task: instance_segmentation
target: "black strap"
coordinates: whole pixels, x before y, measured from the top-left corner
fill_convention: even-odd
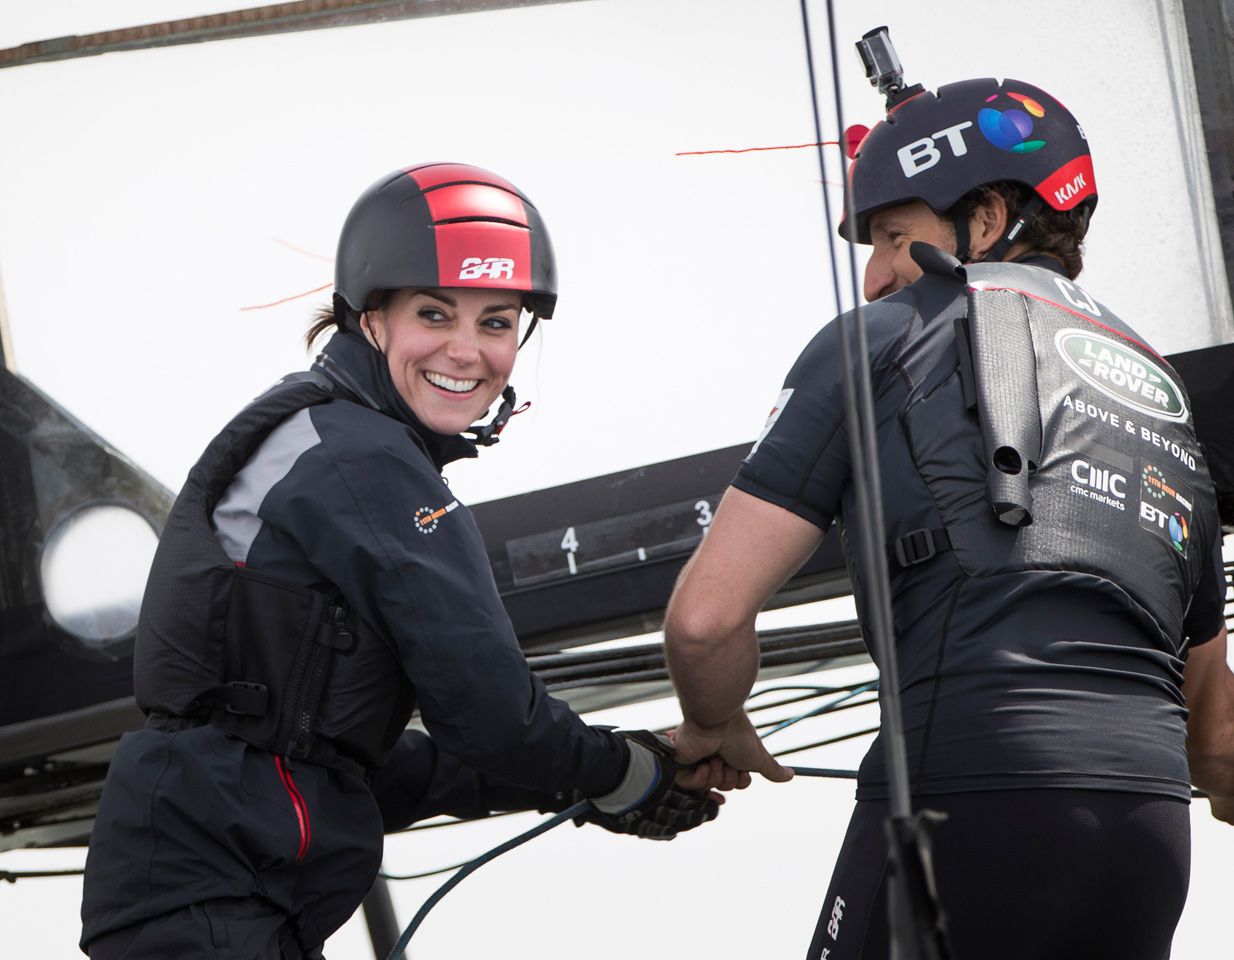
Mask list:
[[[1005,257],[1026,224],[1036,216],[1043,206],[1043,202],[1038,194],[1034,194],[1024,205],[1016,218],[1006,233],[985,256],[983,260],[987,262],[1001,262]]]
[[[509,420],[516,412],[515,408],[516,396],[512,386],[507,385],[501,394],[502,400],[498,412],[488,424],[469,427],[464,432],[474,434],[474,443],[478,446],[490,446],[499,442],[499,435]]]
[[[968,217],[960,214],[956,214],[951,218],[956,236],[956,258],[963,263],[970,262],[970,237]]]
[[[966,316],[957,318],[954,322],[959,377],[961,382],[963,401],[967,411],[975,412],[977,408],[977,397],[976,378],[973,363],[971,346]]]
[[[888,557],[889,563],[905,568],[930,560],[939,553],[950,551],[953,547],[949,534],[945,528],[919,528],[903,535],[888,544]]]

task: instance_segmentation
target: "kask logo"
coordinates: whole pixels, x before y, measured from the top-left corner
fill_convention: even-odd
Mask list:
[[[1005,110],[988,107],[980,109],[977,119],[979,130],[989,142],[1001,150],[1022,154],[1033,153],[1046,146],[1046,141],[1039,139],[1029,139],[1034,129],[1033,118],[1044,118],[1045,110],[1036,100],[1022,93],[1008,92],[1004,95],[1019,103],[1022,107],[1011,107]],[[987,98],[987,104],[996,101],[1002,95],[996,94]]]

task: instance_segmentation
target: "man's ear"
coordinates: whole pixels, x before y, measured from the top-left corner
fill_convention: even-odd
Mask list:
[[[1008,229],[1008,208],[1004,197],[991,189],[976,207],[970,218],[970,256],[975,261],[981,260],[999,241]]]

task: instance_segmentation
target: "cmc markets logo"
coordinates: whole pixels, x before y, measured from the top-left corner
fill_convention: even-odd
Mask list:
[[[1034,129],[1033,118],[1043,118],[1046,112],[1039,102],[1024,94],[1011,92],[989,96],[985,103],[991,103],[1005,96],[1019,103],[1023,107],[1013,107],[1003,110],[987,107],[980,109],[977,119],[979,129],[989,143],[1002,150],[1020,154],[1034,153],[1046,146],[1046,141],[1039,139],[1029,139]]]
[[[1107,396],[1132,408],[1161,419],[1176,421],[1186,420],[1187,412],[1182,392],[1163,368],[1125,345],[1107,337],[1076,329],[1062,329],[1055,336],[1056,349],[1073,370],[1094,387]]]

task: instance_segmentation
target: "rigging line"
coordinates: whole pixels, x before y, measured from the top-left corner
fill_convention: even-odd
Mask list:
[[[861,703],[848,703],[855,698],[876,688],[875,684],[868,684],[863,687],[846,693],[818,707],[803,714],[783,720],[765,733],[759,735],[760,739],[764,739],[804,720],[841,709],[845,706],[856,706],[875,701],[865,701]]]
[[[269,308],[314,294],[333,287],[334,281],[330,282],[306,291],[276,300],[269,303],[245,306],[240,308],[241,312],[265,309]]]
[[[411,938],[435,905],[452,889],[475,870],[499,856],[552,829],[562,823],[584,813],[591,805],[589,800],[583,800],[527,831],[496,847],[468,863],[428,898],[404,931],[388,955],[387,960],[396,960],[405,949]]]
[[[448,866],[424,872],[407,874],[394,874],[388,873],[383,869],[378,872],[378,876],[386,880],[395,881],[412,880],[426,878],[449,872],[461,868],[471,861],[463,861]]]
[[[814,696],[807,696],[798,698],[792,698],[774,703],[761,706],[752,707],[746,710],[747,715],[752,715],[757,712],[769,709],[776,708],[815,699],[818,698]],[[770,721],[762,724],[764,726],[773,725],[774,721]],[[866,702],[876,702],[876,696],[874,699]],[[850,704],[846,704],[841,709],[847,708]]]
[[[14,871],[0,870],[0,881],[15,883],[20,879],[44,878],[72,876],[79,876],[84,874],[84,868],[43,871]]]
[[[829,715],[860,707],[879,704],[876,694],[865,699],[854,699],[833,708],[822,715]],[[796,717],[788,718],[792,724],[801,720],[809,719],[817,715],[802,715]],[[774,722],[755,724],[755,730],[763,730],[770,726],[774,726]],[[770,734],[760,734],[760,739],[764,739]]]
[[[823,146],[839,146],[839,140],[825,141],[821,140],[821,134],[817,134],[820,138],[819,142],[778,146],[763,146],[733,149],[717,149],[690,151],[681,151],[674,153],[674,156],[694,156],[724,154],[741,154],[755,152],[789,150],[812,148],[819,148]]]
[[[800,0],[810,88],[812,113],[817,142],[815,146],[821,180],[825,182],[827,178],[825,157],[822,147],[823,140],[818,105],[815,74],[813,66],[813,55],[805,0]],[[836,259],[834,242],[830,237],[830,226],[832,219],[830,196],[826,189],[822,190],[830,261],[834,293],[839,307],[840,288],[838,267]],[[841,172],[843,175],[843,165],[841,160]]]
[[[857,779],[858,771],[851,770],[795,766],[788,767],[798,776],[843,779]]]
[[[818,747],[826,746],[842,742],[866,735],[879,733],[879,726],[873,726],[812,743],[797,746],[774,752],[773,757],[786,756]]]
[[[314,259],[329,263],[334,263],[334,258],[326,256],[310,251],[277,237],[272,236],[271,240],[276,243],[285,247],[295,252]]]
[[[811,691],[820,695],[850,691],[871,681],[855,681],[851,683],[832,686],[810,685],[778,685],[766,687],[752,693],[745,699],[747,703],[756,697],[773,692]],[[755,707],[750,709],[761,709],[761,707]],[[877,678],[872,682],[877,683]],[[785,703],[793,701],[782,701]]]
[[[906,747],[904,738],[897,663],[895,656],[888,576],[882,544],[885,538],[874,419],[868,345],[864,327],[857,274],[856,252],[851,243],[848,251],[850,281],[854,307],[852,313],[839,316],[849,440],[856,478],[856,496],[866,578],[872,599],[868,610],[872,622],[870,636],[878,656],[880,672],[888,681],[879,687],[888,773],[891,816],[907,820],[911,815]],[[836,122],[842,130],[844,123],[836,39],[833,0],[826,0],[826,9]],[[843,198],[845,218],[855,222],[852,192],[846,174]],[[834,258],[835,241],[828,222],[828,244]],[[801,0],[803,21],[808,35],[806,0]],[[814,72],[813,54],[808,49],[808,71]],[[812,80],[811,93],[816,96],[816,85]],[[854,364],[858,381],[854,384]]]
[[[456,826],[462,824],[482,822],[527,812],[527,810],[494,811],[475,817],[462,817],[444,821],[418,824],[414,824],[390,832],[386,835],[392,835]]]

